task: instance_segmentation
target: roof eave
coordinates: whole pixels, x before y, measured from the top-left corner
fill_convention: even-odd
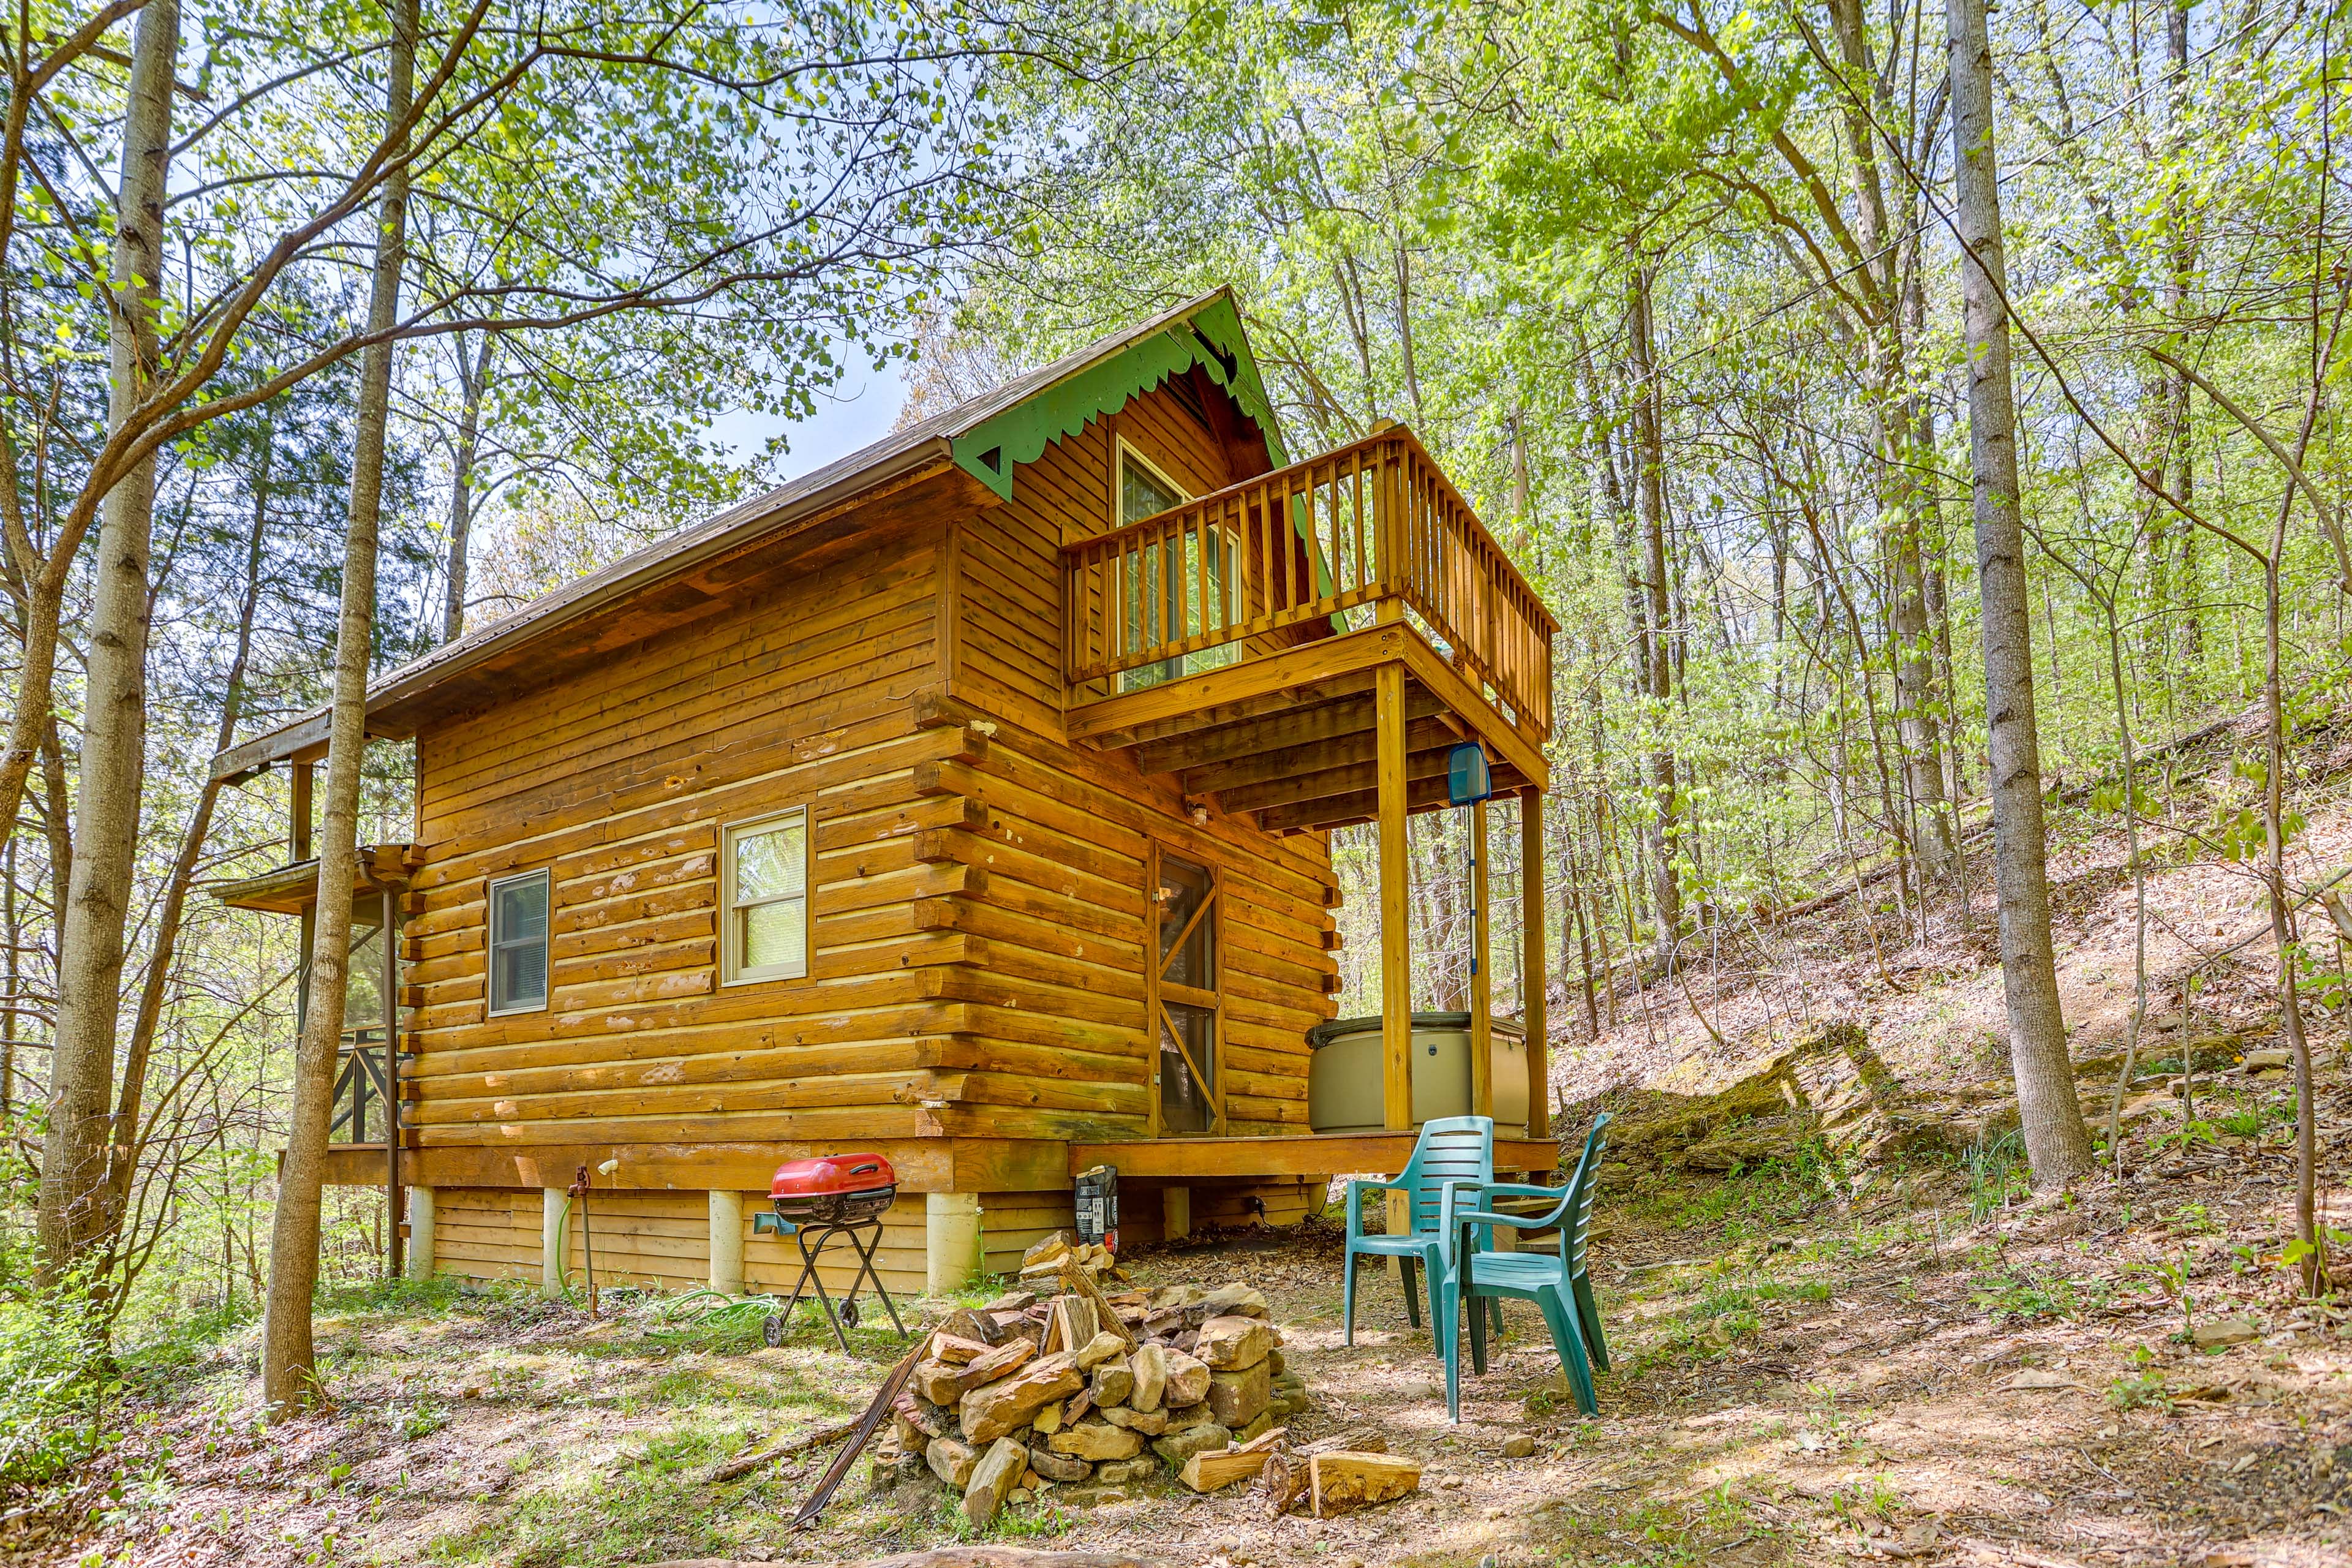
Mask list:
[[[716,557],[731,554],[803,520],[837,510],[866,493],[954,461],[947,437],[934,437],[887,455],[830,483],[784,500],[767,514],[749,520],[713,519],[674,550],[647,550],[549,594],[471,636],[451,643],[391,673],[368,692],[370,738],[405,738],[415,731],[406,726],[373,722],[377,711],[419,697],[436,686],[478,667],[520,642],[558,629]],[[272,763],[325,745],[332,710],[322,706],[259,736],[216,753],[211,763],[212,777],[233,785],[264,771]]]

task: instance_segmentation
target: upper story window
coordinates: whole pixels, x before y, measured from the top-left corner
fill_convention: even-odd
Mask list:
[[[1124,526],[1179,506],[1188,496],[1122,440],[1119,446],[1119,523]]]
[[[723,883],[726,908],[722,958],[725,980],[730,983],[802,977],[807,973],[809,963],[809,816],[806,806],[727,827],[723,838]]]
[[[488,885],[488,1013],[492,1016],[543,1009],[548,1003],[550,872],[542,869],[491,881]]]
[[[1203,597],[1222,606],[1235,550],[1231,531],[1205,525],[1150,547],[1129,558],[1126,588],[1128,606],[1125,621],[1130,649],[1139,652],[1156,644],[1217,629],[1218,617],[1204,615]],[[1117,445],[1118,522],[1123,527],[1181,506],[1190,496],[1122,438]],[[1234,661],[1239,649],[1227,643],[1123,671],[1120,689],[1132,691]]]

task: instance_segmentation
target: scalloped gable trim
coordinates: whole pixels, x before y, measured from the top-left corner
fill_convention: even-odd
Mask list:
[[[1083,367],[951,439],[950,449],[956,463],[1003,500],[1012,499],[1016,467],[1039,459],[1048,446],[1197,364],[1231,395],[1264,434],[1274,467],[1288,466],[1276,421],[1232,298],[1221,292],[1194,310],[1108,357]]]

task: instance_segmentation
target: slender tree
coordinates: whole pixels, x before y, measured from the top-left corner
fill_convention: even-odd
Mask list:
[[[297,1057],[290,1128],[273,1226],[269,1287],[263,1335],[263,1392],[266,1407],[278,1419],[306,1407],[318,1395],[311,1311],[318,1271],[320,1207],[339,1049],[343,1030],[357,855],[361,768],[366,744],[365,712],[376,616],[377,564],[390,396],[404,267],[409,188],[403,127],[411,110],[419,28],[419,0],[392,0],[384,121],[393,128],[394,171],[383,185],[376,225],[368,319],[371,341],[362,356],[336,645],[329,748],[320,818],[309,995]],[[397,1085],[391,1085],[387,1100],[387,1140],[399,1138]],[[387,1036],[396,1033],[398,997],[381,998]]]
[[[2052,947],[2040,754],[2032,658],[2030,603],[2018,472],[2015,411],[1992,98],[1993,63],[1983,0],[1946,0],[1952,126],[1968,374],[1971,474],[1987,701],[1999,930],[2011,1065],[2032,1179],[2039,1187],[2068,1184],[2092,1166],[2092,1143],[2074,1088]]]
[[[156,459],[152,447],[106,491],[91,613],[74,831],[76,848],[61,923],[59,991],[38,1219],[46,1268],[54,1274],[69,1267],[103,1228],[108,1142],[117,1058],[121,989],[145,774],[145,689],[151,600],[150,563]],[[172,144],[173,80],[180,30],[179,0],[152,0],[140,13],[134,31],[110,289],[110,426],[118,432],[131,425],[157,372],[164,211]]]

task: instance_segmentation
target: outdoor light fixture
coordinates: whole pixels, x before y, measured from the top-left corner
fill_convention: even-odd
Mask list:
[[[1474,741],[1465,741],[1454,746],[1450,752],[1447,773],[1449,800],[1452,805],[1465,806],[1490,799],[1493,792],[1490,768],[1481,745]]]

